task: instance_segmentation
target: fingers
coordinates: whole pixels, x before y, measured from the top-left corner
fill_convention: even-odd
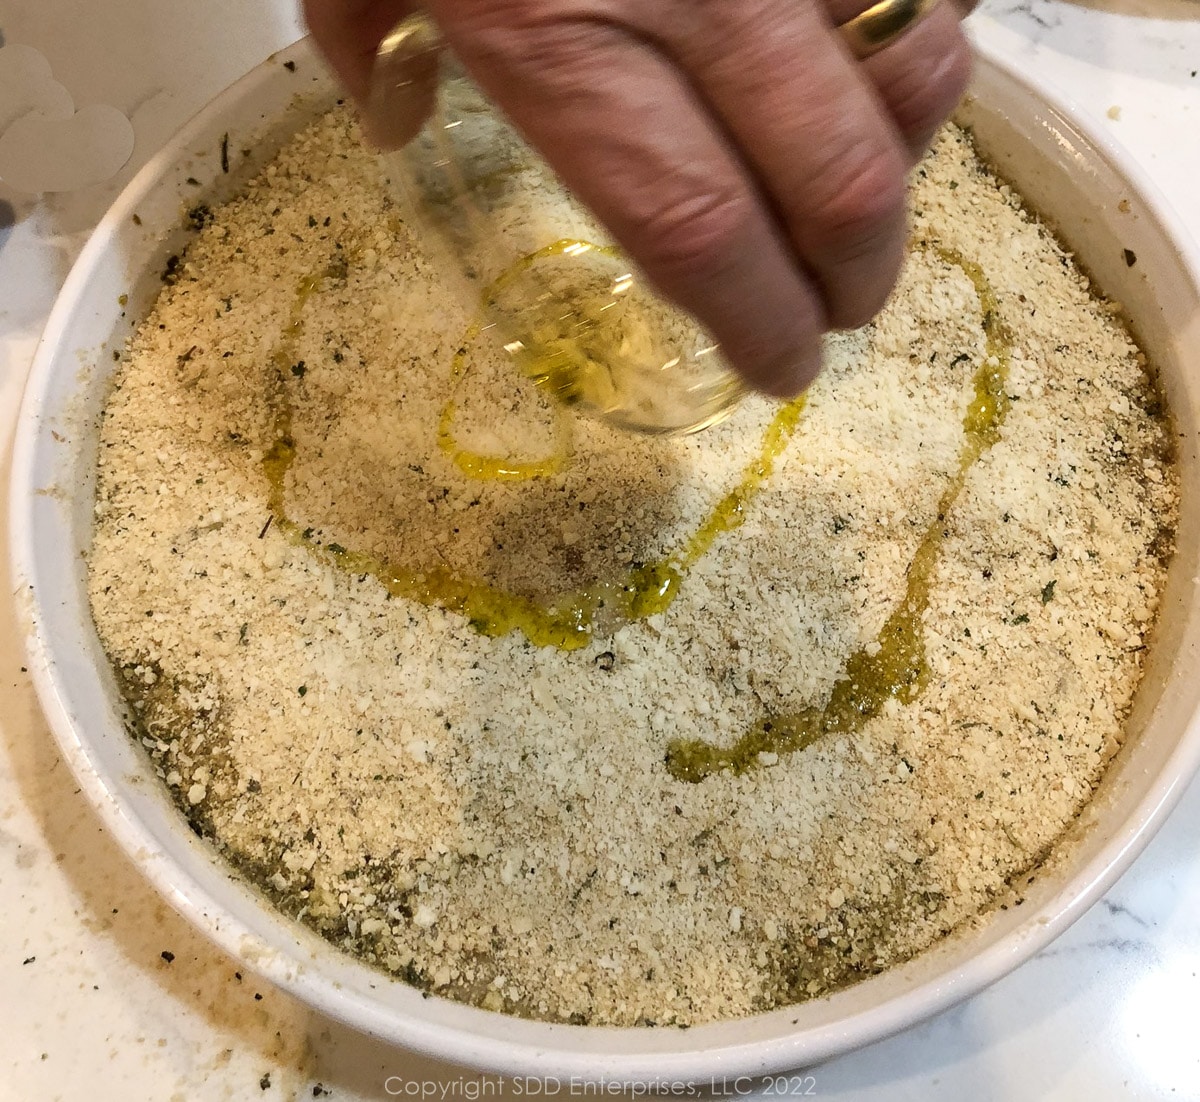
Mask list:
[[[971,0],[956,3],[942,2],[881,51],[860,63],[904,138],[912,160],[919,159],[942,122],[956,107],[968,84],[971,67],[971,51],[959,24],[963,14],[975,5]],[[872,5],[873,0],[828,0],[829,17],[836,24],[845,23]]]
[[[947,0],[871,58],[856,62],[834,28],[870,6],[870,0],[429,0],[425,4],[474,76],[664,293],[702,320],[749,383],[772,394],[789,395],[809,384],[820,366],[819,337],[824,328],[862,325],[885,303],[902,261],[905,237],[904,174],[963,92],[969,71],[969,52],[958,25],[958,10]],[[385,33],[415,6],[411,0],[303,0],[314,36],[356,100],[366,104],[376,52]],[[395,144],[409,133],[404,97],[429,80],[401,56],[380,86],[402,102],[377,97],[369,113],[391,127],[369,127],[377,141]]]
[[[884,304],[902,264],[905,242],[905,177],[910,157],[902,137],[856,62],[839,46],[822,5],[800,0],[743,0],[705,5],[707,19],[682,21],[660,30],[673,57],[693,75],[704,98],[732,136],[764,189],[799,258],[821,287],[829,323],[842,329],[864,325]]]
[[[792,245],[773,218],[753,176],[680,70],[651,46],[608,22],[514,20],[510,11],[494,21],[439,18],[447,40],[518,127],[543,151],[567,186],[595,212],[659,289],[701,320],[721,344],[728,359],[755,387],[780,396],[793,395],[812,381],[820,367],[819,338],[827,324],[818,292],[794,256]],[[475,14],[490,5],[474,5]]]
[[[360,106],[366,105],[369,97],[371,74],[379,44],[392,27],[416,8],[415,0],[302,0],[304,18],[317,44],[347,90]]]

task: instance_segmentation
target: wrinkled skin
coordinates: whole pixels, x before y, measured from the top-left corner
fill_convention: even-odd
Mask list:
[[[958,23],[965,9],[945,1],[880,52],[862,62],[852,57],[834,28],[867,7],[869,0],[429,0],[425,5],[464,64],[580,199],[589,205],[660,290],[696,316],[719,339],[729,360],[754,388],[787,397],[807,387],[819,370],[821,333],[865,324],[882,307],[897,278],[906,239],[905,176],[966,87],[971,55]],[[306,16],[315,39],[355,100],[365,103],[373,58],[380,39],[411,7],[409,0],[304,0]]]

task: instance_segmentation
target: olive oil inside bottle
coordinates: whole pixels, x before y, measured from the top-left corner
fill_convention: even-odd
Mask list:
[[[720,367],[718,348],[705,340],[693,321],[655,295],[618,248],[575,239],[560,239],[518,260],[482,291],[482,314],[497,319],[510,339],[505,346],[519,371],[560,404],[600,417],[610,423],[645,432],[691,432],[716,423],[732,411],[743,389],[735,376]]]

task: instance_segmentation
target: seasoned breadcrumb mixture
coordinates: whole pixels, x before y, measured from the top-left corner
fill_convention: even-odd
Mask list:
[[[683,1025],[737,1016],[819,995],[906,960],[994,906],[1011,905],[1093,791],[1121,740],[1172,545],[1178,489],[1165,420],[1142,354],[1052,237],[980,163],[964,133],[947,127],[913,180],[913,249],[898,292],[876,324],[829,340],[827,364],[765,486],[689,568],[665,612],[599,624],[588,645],[572,651],[533,645],[519,629],[489,638],[458,612],[390,593],[367,561],[410,572],[443,570],[542,603],[671,557],[754,465],[777,407],[750,398],[728,422],[690,439],[639,438],[578,421],[559,471],[519,481],[467,477],[452,450],[537,460],[564,446],[555,412],[468,330],[471,319],[413,247],[349,118],[336,111],[299,135],[238,200],[194,218],[199,228],[119,367],[103,421],[90,590],[96,623],[130,704],[131,725],[192,825],[289,913],[357,956],[429,991],[511,1013],[578,1023]],[[898,692],[858,726],[690,783],[667,771],[668,747],[678,739],[729,745],[765,718],[824,706],[854,652],[875,653],[923,537],[937,529],[937,558],[920,620],[926,673],[911,700]],[[973,387],[999,325],[1006,336],[1008,414],[939,521],[938,503],[958,468]],[[996,298],[992,317],[964,263],[977,264]],[[455,397],[452,449],[438,439],[445,406]],[[271,467],[286,436],[291,464]]]

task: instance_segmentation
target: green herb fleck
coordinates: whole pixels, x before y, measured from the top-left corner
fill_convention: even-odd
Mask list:
[[[210,207],[204,203],[198,203],[187,211],[187,222],[193,230],[200,231],[213,221],[215,217]]]

